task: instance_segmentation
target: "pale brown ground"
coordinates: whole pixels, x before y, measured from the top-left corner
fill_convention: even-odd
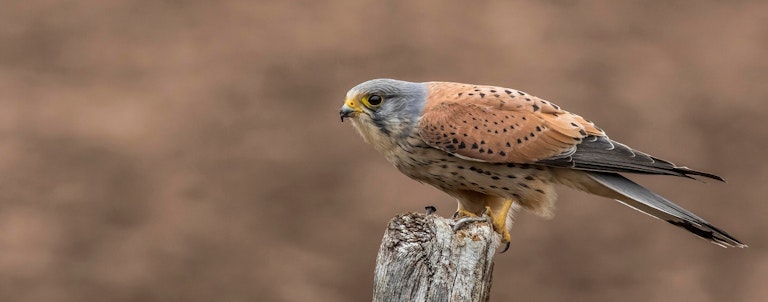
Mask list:
[[[724,176],[729,183],[701,183],[668,177],[634,178],[750,244],[749,250],[723,249],[616,203],[563,189],[555,221],[522,214],[513,230],[511,250],[496,258],[492,298],[499,301],[756,301],[768,298],[768,241],[766,219],[768,127],[768,4],[762,0],[739,4],[646,2],[483,4],[446,5],[443,1],[362,2],[356,1],[251,2],[167,1],[12,1],[0,10],[0,301],[362,301],[370,298],[375,254],[387,221],[396,214],[436,204],[441,215],[451,215],[456,203],[438,191],[405,178],[359,138],[350,125],[338,123],[338,109],[348,88],[372,77],[392,77],[414,81],[441,80],[508,86],[535,94],[598,123],[613,138],[662,158]]]

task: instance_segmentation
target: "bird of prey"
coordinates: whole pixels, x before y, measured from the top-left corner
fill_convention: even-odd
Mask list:
[[[656,218],[666,221],[723,247],[747,247],[743,243],[694,214],[619,174],[632,173],[679,176],[688,178],[701,177],[723,181],[721,177],[674,164],[631,148],[608,137],[604,131],[580,116],[561,109],[558,105],[518,90],[501,87],[444,82],[415,83],[391,79],[374,79],[360,84],[349,90],[340,112],[342,122],[348,118],[363,138],[404,174],[420,182],[434,186],[458,200],[458,217],[488,215],[495,230],[508,243],[510,239],[509,230],[515,209],[523,208],[543,216],[551,216],[556,197],[554,186],[558,184],[596,195],[613,199]]]

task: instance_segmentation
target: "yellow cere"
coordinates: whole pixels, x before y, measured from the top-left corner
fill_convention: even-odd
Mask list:
[[[351,108],[358,112],[362,112],[362,110],[360,107],[358,102],[357,102],[353,99],[349,99],[346,101],[346,105]]]

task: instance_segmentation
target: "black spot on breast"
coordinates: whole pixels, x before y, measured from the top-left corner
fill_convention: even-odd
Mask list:
[[[586,136],[587,134],[587,132],[585,130],[581,129],[580,128],[579,132],[581,135]]]
[[[456,167],[459,169],[465,169],[465,167],[460,165]]]
[[[529,175],[524,178],[527,180],[534,180],[534,177],[530,175]]]
[[[458,94],[459,97],[463,95],[463,92],[461,92],[459,93]]]
[[[531,188],[527,185],[528,184],[523,183],[518,183],[519,186],[527,189]]]
[[[505,90],[505,93],[510,94],[512,94],[512,91],[510,90]]]
[[[503,151],[499,151],[499,155],[504,156],[507,154]]]
[[[536,126],[536,129],[535,127],[536,131],[541,132],[542,130],[540,126]]]
[[[511,147],[510,141],[509,143],[507,140],[506,145],[506,147]]]
[[[458,149],[462,149],[466,148],[466,146],[464,142],[463,141],[458,145]]]
[[[522,95],[526,95],[524,92],[520,91],[518,91],[518,94]]]
[[[491,178],[495,180],[499,180],[501,178],[497,176],[492,176]]]
[[[455,144],[459,142],[458,139],[454,138],[453,137],[452,142]]]
[[[480,97],[483,98],[484,98],[485,94],[483,93],[479,93]]]
[[[521,144],[522,142],[522,141],[519,137],[517,140],[517,144]]]
[[[480,153],[484,153],[485,151],[485,149],[483,148],[481,148],[477,151]]]
[[[513,163],[509,163],[507,164],[506,165],[506,166],[512,168],[516,167],[517,166]]]
[[[535,189],[535,191],[541,193],[541,194],[545,194],[545,192],[543,190],[539,189]]]
[[[476,144],[478,143],[473,143],[471,147],[471,149],[477,149],[480,147]]]
[[[508,178],[513,179],[518,178],[514,175],[510,175],[512,174],[505,176]]]
[[[487,151],[488,154],[493,154],[492,148],[491,150],[490,147]]]

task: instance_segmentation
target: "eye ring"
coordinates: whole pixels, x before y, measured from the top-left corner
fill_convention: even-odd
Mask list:
[[[383,101],[383,98],[379,95],[372,95],[368,97],[367,101],[370,106],[373,107],[379,106]]]

